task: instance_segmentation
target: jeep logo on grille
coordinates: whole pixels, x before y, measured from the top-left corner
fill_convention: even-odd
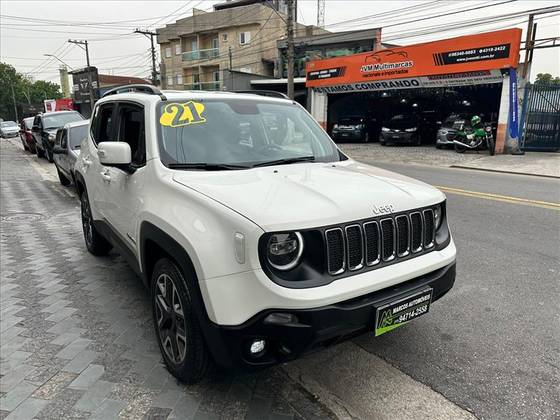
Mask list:
[[[377,206],[373,206],[373,213],[376,215],[386,214],[394,212],[394,206],[391,204],[386,204],[388,205]]]

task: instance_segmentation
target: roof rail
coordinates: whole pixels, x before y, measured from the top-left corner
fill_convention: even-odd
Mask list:
[[[233,93],[254,94],[256,95],[269,97],[285,99],[291,99],[285,94],[280,92],[269,90],[240,90],[238,91],[233,91]]]
[[[121,86],[111,89],[103,94],[102,97],[105,97],[110,95],[128,92],[133,92],[144,93],[148,94],[157,95],[163,100],[167,100],[164,94],[156,87],[151,85],[145,84],[131,84],[129,85],[125,85]]]

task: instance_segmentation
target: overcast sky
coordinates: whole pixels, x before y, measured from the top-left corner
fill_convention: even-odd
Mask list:
[[[69,1],[52,1],[0,0],[0,61],[12,64],[19,72],[31,74],[34,78],[58,82],[58,67],[60,63],[43,55],[55,54],[70,66],[77,68],[85,66],[85,54],[78,46],[67,43],[68,38],[89,40],[91,64],[98,67],[100,73],[150,77],[149,40],[142,35],[130,33],[137,27],[153,29],[192,14],[192,7],[210,11],[213,4],[222,2],[213,0],[175,1]],[[518,27],[524,29],[523,40],[527,24],[527,15],[479,26],[457,27],[467,21],[472,23],[484,18],[527,10],[558,5],[558,1],[465,1],[442,1],[419,0],[415,1],[347,0],[326,0],[326,29],[333,31],[349,30],[370,27],[384,27],[383,40],[404,45],[505,28]],[[556,76],[560,75],[560,48],[535,50],[532,74],[533,80],[538,72],[548,72]],[[560,12],[538,16],[537,39],[560,36]],[[317,0],[298,0],[298,22],[305,24],[316,24]],[[449,28],[421,36],[411,37],[411,32],[423,29],[432,31],[439,25],[446,25],[455,22],[454,29]],[[428,19],[436,15],[493,4],[493,6],[442,17]],[[52,20],[57,22],[25,22],[16,18],[21,17]],[[339,22],[370,16],[356,24]],[[400,22],[421,19],[414,23],[399,25]],[[420,10],[416,10],[422,3],[427,4]]]

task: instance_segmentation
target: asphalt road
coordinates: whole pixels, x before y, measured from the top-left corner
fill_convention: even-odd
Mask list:
[[[449,221],[458,250],[458,268],[456,284],[450,293],[432,307],[430,314],[377,339],[366,335],[353,341],[369,352],[379,356],[416,380],[427,385],[461,407],[473,412],[478,418],[499,419],[551,419],[560,417],[560,274],[560,211],[536,206],[447,193]],[[405,174],[432,184],[459,189],[559,203],[560,180],[463,170],[391,164],[378,164],[384,168]]]

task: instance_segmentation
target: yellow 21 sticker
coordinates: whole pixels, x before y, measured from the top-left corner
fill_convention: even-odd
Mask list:
[[[206,119],[203,115],[205,108],[204,104],[198,102],[188,101],[190,102],[179,104],[181,103],[171,103],[166,105],[160,119],[160,123],[162,126],[173,127],[178,127],[196,124],[205,123]]]

